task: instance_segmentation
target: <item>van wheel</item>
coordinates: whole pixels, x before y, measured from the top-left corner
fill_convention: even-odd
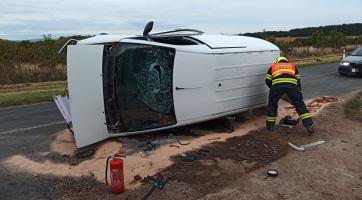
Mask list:
[[[246,121],[246,120],[245,116],[241,113],[237,113],[239,114],[235,114],[235,121],[239,122],[243,122],[242,123]]]

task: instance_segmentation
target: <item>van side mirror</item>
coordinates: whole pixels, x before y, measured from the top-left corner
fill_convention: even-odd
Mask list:
[[[150,39],[149,34],[153,28],[153,23],[155,22],[151,21],[147,23],[145,27],[143,32],[143,36],[147,38],[149,41]]]

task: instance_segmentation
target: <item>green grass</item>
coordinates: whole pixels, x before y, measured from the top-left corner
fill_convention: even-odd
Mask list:
[[[0,107],[2,107],[20,105],[30,104],[44,102],[48,102],[52,101],[52,97],[55,95],[63,94],[64,90],[51,90],[49,91],[33,91],[17,93],[8,95],[6,93],[5,95],[1,94],[0,97]]]
[[[52,97],[55,95],[63,94],[65,86],[66,86],[66,82],[62,81],[63,82],[49,82],[39,83],[25,84],[3,85],[0,86],[0,107],[23,105],[44,102],[48,102],[52,101]]]
[[[355,119],[362,122],[362,92],[361,92],[355,96],[346,103],[347,115],[353,119]]]

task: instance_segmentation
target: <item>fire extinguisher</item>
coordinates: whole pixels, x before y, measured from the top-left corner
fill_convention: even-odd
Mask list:
[[[105,180],[108,186],[109,185],[110,185],[111,188],[111,192],[116,193],[123,193],[125,189],[124,183],[124,179],[123,162],[122,157],[123,157],[125,158],[126,157],[120,154],[116,154],[112,156],[110,156],[108,157],[106,163],[105,176]],[[108,182],[108,164],[109,166],[110,176],[111,180],[110,184]]]

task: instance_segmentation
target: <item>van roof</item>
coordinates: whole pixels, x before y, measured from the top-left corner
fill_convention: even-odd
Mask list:
[[[260,39],[246,36],[230,35],[221,35],[199,34],[182,36],[178,35],[169,35],[163,37],[166,37],[172,38],[173,37],[186,37],[198,42],[200,44],[207,45],[211,49],[229,49],[233,48],[238,49],[243,49],[249,51],[254,51],[279,50],[279,48],[273,44],[267,41]],[[118,42],[124,39],[137,39],[144,40],[143,36],[129,35],[107,35],[103,34],[101,35],[97,35],[80,41],[76,44],[88,45],[86,44],[100,44]],[[196,44],[188,47],[191,48],[194,46],[198,48]]]

